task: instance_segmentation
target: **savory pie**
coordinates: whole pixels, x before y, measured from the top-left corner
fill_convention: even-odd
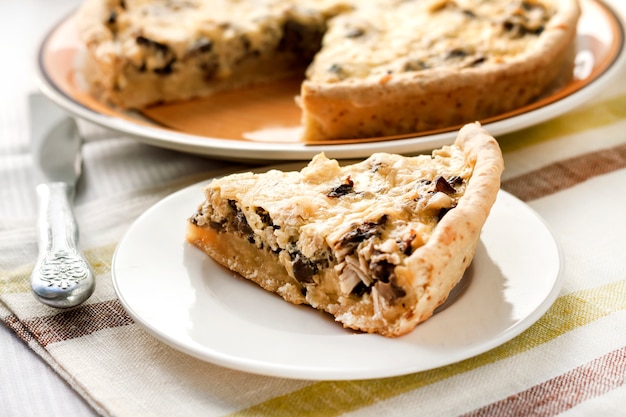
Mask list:
[[[508,2],[492,0],[130,0],[86,0],[77,16],[80,38],[87,52],[82,72],[95,95],[122,108],[140,108],[161,103],[207,96],[219,91],[306,74],[298,100],[303,112],[304,140],[387,136],[448,127],[483,119],[524,106],[573,74],[576,27],[580,12],[577,0],[519,0]]]
[[[471,263],[480,233],[498,193],[503,162],[498,143],[477,122],[462,127],[454,144],[434,151],[429,155],[408,157],[380,152],[358,163],[343,166],[319,153],[300,171],[271,170],[261,173],[239,173],[213,180],[204,190],[205,199],[189,220],[187,239],[219,263],[294,304],[304,303],[331,314],[346,327],[391,337],[405,334],[432,315],[434,310],[444,302]]]

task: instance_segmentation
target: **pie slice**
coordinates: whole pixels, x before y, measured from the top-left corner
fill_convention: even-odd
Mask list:
[[[503,161],[498,144],[477,122],[462,127],[454,144],[434,151],[431,155],[408,157],[378,152],[360,163],[344,166],[320,153],[301,171],[285,172],[274,169],[263,173],[240,173],[213,180],[204,190],[205,200],[189,219],[187,239],[219,263],[295,304],[305,303],[331,314],[345,327],[392,337],[410,332],[417,324],[429,318],[459,281],[472,260],[481,231],[499,190]]]

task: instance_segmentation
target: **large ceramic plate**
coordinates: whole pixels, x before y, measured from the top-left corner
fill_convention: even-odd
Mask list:
[[[437,148],[454,140],[458,126],[401,137],[384,137],[312,144],[299,142],[300,122],[300,111],[293,101],[298,92],[299,80],[285,82],[226,93],[203,100],[157,107],[143,113],[121,112],[97,102],[82,90],[75,69],[80,59],[79,47],[72,15],[62,21],[43,41],[40,49],[38,66],[40,87],[43,92],[74,115],[129,135],[150,144],[195,153],[240,160],[291,160],[308,159],[322,150],[331,158],[358,158],[365,157],[376,151],[403,153],[415,153]],[[482,121],[486,128],[495,136],[539,123],[559,115],[591,99],[618,73],[624,58],[624,30],[618,17],[603,3],[593,0],[581,0],[583,11],[578,29],[577,45],[578,51],[574,79],[532,104],[508,113]]]
[[[555,240],[540,218],[525,204],[505,192],[500,193],[482,233],[475,257],[463,280],[465,288],[448,307],[420,325],[410,334],[394,339],[347,330],[329,316],[310,307],[293,305],[223,268],[185,241],[186,220],[202,198],[202,183],[177,192],[153,206],[133,224],[116,249],[112,268],[113,284],[122,304],[136,322],[166,344],[203,360],[234,369],[273,376],[317,380],[365,379],[400,375],[440,367],[480,354],[504,343],[524,331],[543,315],[556,298],[561,284],[561,257]]]

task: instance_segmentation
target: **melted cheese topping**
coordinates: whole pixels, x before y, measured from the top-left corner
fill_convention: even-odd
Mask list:
[[[432,68],[462,68],[501,62],[512,59],[531,50],[554,12],[554,7],[550,2],[532,1],[505,2],[492,0],[396,0],[383,2],[368,2],[361,4],[355,12],[340,16],[330,22],[321,51],[307,73],[309,80],[331,82],[349,79],[360,79],[372,76],[379,77],[394,73],[416,72]]]
[[[397,155],[377,154],[358,164],[341,167],[336,160],[327,159],[323,154],[318,155],[301,172],[285,172],[274,170],[262,174],[248,173],[237,174],[215,180],[205,189],[206,201],[192,220],[198,226],[213,227],[241,234],[258,247],[278,254],[280,261],[297,281],[304,282],[310,277],[296,271],[298,263],[311,269],[310,275],[314,275],[319,267],[334,267],[341,280],[341,292],[347,295],[362,281],[366,286],[371,285],[376,273],[372,271],[380,265],[399,266],[410,253],[427,242],[440,218],[448,210],[453,209],[462,195],[473,168],[458,147],[448,146],[427,155],[408,158]]]

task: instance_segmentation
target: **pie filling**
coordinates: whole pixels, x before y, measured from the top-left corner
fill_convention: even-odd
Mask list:
[[[465,188],[465,179],[457,175],[448,177],[420,178],[402,187],[410,190],[409,194],[394,197],[399,210],[377,211],[359,221],[354,221],[342,229],[326,230],[324,234],[303,236],[293,225],[283,225],[275,221],[272,213],[262,206],[243,206],[237,201],[227,198],[217,211],[213,205],[203,204],[189,220],[192,224],[201,228],[211,228],[219,234],[235,234],[260,250],[271,253],[276,263],[280,263],[304,296],[313,289],[320,290],[331,298],[330,303],[337,302],[342,297],[360,298],[374,291],[390,305],[397,303],[406,295],[406,291],[396,279],[395,269],[418,248],[425,244],[436,225],[449,211],[454,209]],[[347,204],[356,200],[368,200],[376,207],[376,190],[361,190],[349,176],[339,183],[320,191],[325,200],[345,200]],[[289,238],[284,237],[285,229],[289,230]]]
[[[255,42],[250,41],[250,35],[245,33],[223,40],[216,46],[215,41],[207,37],[199,37],[181,54],[177,53],[175,46],[169,46],[166,42],[154,40],[145,35],[137,34],[131,39],[133,56],[125,70],[130,73],[141,74],[152,73],[164,78],[177,72],[195,72],[204,83],[212,83],[232,76],[233,73],[240,72],[239,68],[269,61],[283,61],[297,69],[306,67],[320,47],[325,25],[323,21],[318,21],[313,24],[305,24],[295,19],[286,19],[277,31],[267,30],[257,34],[263,40]],[[125,87],[121,78],[114,88],[121,90]],[[115,33],[114,19],[111,27],[114,37]]]

